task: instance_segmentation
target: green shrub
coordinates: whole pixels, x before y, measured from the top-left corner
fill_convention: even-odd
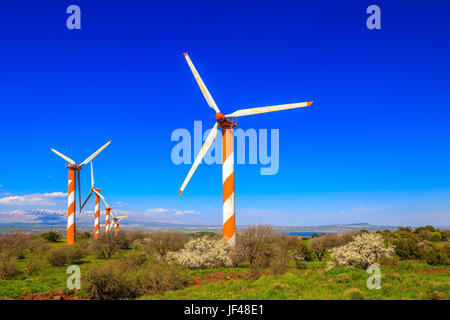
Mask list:
[[[229,254],[229,255],[231,262],[231,266],[236,267],[238,267],[244,260],[245,259],[243,255],[235,245],[234,247],[230,247]]]
[[[118,248],[122,250],[126,250],[132,248],[132,245],[134,241],[143,239],[145,235],[142,231],[126,231],[120,230],[114,234],[110,234],[114,236],[114,241],[118,247]]]
[[[296,236],[283,235],[279,234],[274,234],[273,237],[274,241],[274,245],[282,250],[289,252],[296,251],[301,244],[304,243],[302,239],[300,237]]]
[[[302,254],[298,252],[293,254],[293,258],[295,262],[296,268],[299,269],[307,269],[307,264],[306,260]]]
[[[301,255],[305,261],[312,261],[314,258],[313,252],[309,246],[307,242],[302,241],[299,245],[297,249],[294,254],[297,255]]]
[[[333,234],[327,234],[315,237],[311,240],[310,245],[313,253],[320,262],[324,257],[330,248],[331,249],[340,246],[342,246],[350,242],[359,234],[364,233],[363,230],[359,232],[352,232],[344,233],[339,235]]]
[[[274,256],[270,262],[269,267],[269,274],[272,275],[279,275],[283,274],[287,271],[287,267],[289,262],[289,257],[286,250],[280,249],[282,248],[276,248]]]
[[[430,240],[431,241],[436,242],[440,242],[441,240],[441,233],[437,232],[433,232],[431,237]]]
[[[395,252],[397,256],[398,256],[402,259],[421,259],[423,254],[421,249],[419,246],[417,241],[409,238],[401,238],[399,239],[394,241]]]
[[[56,247],[49,250],[46,257],[49,263],[53,266],[61,266],[73,264],[79,261],[83,256],[83,252],[79,245],[75,244],[70,245],[65,245],[60,247]]]
[[[76,234],[76,238],[77,242],[86,242],[91,240],[92,236],[90,232],[86,231],[84,232],[77,232]]]
[[[128,273],[124,273],[122,268],[119,267],[115,261],[112,261],[104,264],[91,267],[88,271],[86,276],[82,279],[85,285],[84,290],[89,297],[93,299],[104,300],[134,298],[138,296],[139,289],[136,277],[131,277]]]
[[[162,294],[168,290],[174,290],[182,288],[186,282],[180,268],[170,263],[161,264],[147,261],[140,265],[131,265],[128,257],[115,260],[111,260],[100,266],[94,266],[89,269],[86,276],[83,280],[86,285],[84,290],[88,296],[94,299],[106,300],[117,299],[132,299],[145,294]]]
[[[159,263],[150,263],[138,273],[139,279],[139,295],[150,294],[162,294],[169,290],[175,290],[183,288],[186,282],[186,278],[182,273],[181,269],[175,265],[171,263],[167,263],[163,264]]]
[[[433,232],[427,229],[423,229],[425,230],[421,230],[419,234],[420,237],[425,240],[431,240],[431,239]]]
[[[0,253],[0,279],[4,280],[8,280],[12,279],[19,273],[17,257],[9,255],[10,254]]]
[[[62,236],[59,233],[51,231],[49,232],[43,233],[42,232],[41,237],[50,242],[57,242],[61,240]]]
[[[29,276],[36,274],[39,270],[39,261],[38,257],[33,255],[33,256],[29,258],[26,264],[26,274]]]
[[[336,278],[336,282],[339,283],[347,283],[351,282],[351,278],[345,273],[341,273],[343,274],[339,274]]]
[[[331,235],[324,235],[311,238],[310,245],[313,253],[319,261],[321,261],[329,249],[337,245],[337,237],[338,236],[334,235],[329,234]]]
[[[220,236],[220,235],[214,232],[206,231],[196,231],[198,232],[194,232],[190,235],[194,238],[197,238],[206,236],[215,238],[219,238]]]
[[[275,253],[274,250],[275,239],[273,235],[273,228],[268,225],[260,225],[256,226],[251,226],[243,230],[237,234],[237,250],[242,256],[242,260],[247,260],[251,266],[256,264],[260,267],[267,267]]]
[[[424,252],[424,258],[428,264],[433,265],[448,265],[449,263],[449,259],[447,251],[445,248],[441,247],[437,247],[433,246]]]
[[[397,255],[393,255],[389,257],[386,257],[380,260],[380,264],[382,265],[389,266],[394,266],[398,265],[399,261],[399,257]]]
[[[188,239],[187,235],[177,231],[164,231],[162,232],[157,232],[149,234],[142,242],[142,247],[145,252],[151,257],[163,257],[169,252],[181,250]]]
[[[411,233],[415,231],[410,227],[400,227],[396,230],[400,233]]]
[[[116,238],[113,233],[106,234],[101,232],[97,239],[92,240],[89,244],[88,250],[93,253],[96,254],[97,258],[102,259],[110,259],[116,256],[119,252],[122,244],[120,243],[122,239],[119,235],[119,239]]]
[[[276,283],[273,285],[273,289],[277,290],[281,290],[289,288],[288,287],[287,285],[280,283]]]
[[[146,255],[142,253],[132,253],[121,259],[121,260],[128,271],[129,270],[135,269],[142,266],[146,263],[148,259]]]
[[[23,234],[20,232],[8,232],[10,233],[0,234],[0,252],[6,252],[10,255],[13,255],[19,259],[24,259],[27,253],[41,253],[45,252],[48,248],[48,246],[44,244],[43,240],[31,235]]]
[[[444,293],[437,291],[433,291],[429,293],[427,298],[430,300],[448,300],[448,299]]]
[[[49,251],[46,257],[49,263],[53,266],[62,266],[66,265],[66,256],[65,252],[63,248],[54,248],[50,250]]]
[[[352,300],[364,300],[364,296],[362,291],[356,288],[352,288],[345,291],[344,296]]]

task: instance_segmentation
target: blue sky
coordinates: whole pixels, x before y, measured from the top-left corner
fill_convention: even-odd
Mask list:
[[[306,1],[225,1],[165,1],[161,3],[146,1],[23,1],[3,0],[0,5],[0,109],[1,114],[0,137],[0,211],[35,208],[37,204],[25,201],[23,206],[1,200],[2,197],[22,197],[67,191],[67,173],[62,160],[49,151],[52,147],[68,155],[79,163],[109,139],[114,142],[94,160],[97,184],[111,203],[118,201],[129,203],[127,210],[141,213],[153,208],[165,208],[196,212],[202,221],[221,224],[221,165],[201,165],[181,197],[177,192],[190,166],[173,164],[170,155],[175,143],[169,140],[174,129],[181,128],[193,130],[194,120],[203,121],[204,130],[214,125],[214,113],[207,105],[183,57],[183,52],[188,52],[221,110],[226,113],[242,108],[315,100],[314,104],[308,108],[238,119],[239,128],[280,129],[280,166],[278,174],[271,176],[259,175],[260,165],[237,165],[235,169],[237,224],[270,223],[278,225],[302,225],[362,222],[398,225],[450,225],[449,115],[450,81],[449,2],[445,1]],[[66,7],[75,3],[81,7],[81,30],[66,29]],[[373,3],[381,7],[381,30],[368,30],[366,8]],[[66,207],[63,199],[39,202],[37,206],[56,209]],[[89,187],[89,171],[82,170],[83,196]]]

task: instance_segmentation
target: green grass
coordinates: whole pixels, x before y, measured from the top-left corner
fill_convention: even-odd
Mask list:
[[[293,299],[307,300],[326,299],[332,300],[341,299],[352,299],[345,293],[352,288],[359,289],[362,293],[362,298],[379,300],[390,299],[431,299],[435,298],[450,299],[449,269],[444,267],[432,267],[424,263],[408,262],[401,262],[396,266],[381,266],[382,275],[381,288],[369,290],[365,284],[369,275],[364,271],[351,268],[345,268],[333,269],[328,271],[321,267],[322,263],[310,263],[312,268],[307,270],[289,272],[280,276],[264,276],[256,280],[241,280],[214,282],[203,285],[191,287],[181,290],[167,292],[163,295],[141,297],[141,299],[197,299],[201,300],[216,299],[244,299],[276,299],[280,300]],[[435,269],[445,269],[436,272]]]
[[[35,294],[42,296],[46,295],[51,296],[56,295],[62,292],[71,294],[76,296],[80,296],[80,294],[66,288],[66,282],[69,276],[66,272],[68,266],[55,267],[48,263],[45,255],[39,256],[39,270],[36,274],[30,275],[26,275],[26,264],[31,259],[30,255],[26,255],[24,259],[18,259],[20,272],[13,280],[0,280],[0,299],[18,299]],[[98,263],[94,255],[84,255],[83,259],[78,264],[80,267],[82,275],[87,268],[87,266],[93,263]],[[52,246],[59,246],[64,244],[62,242],[52,244]]]
[[[393,265],[381,266],[381,289],[367,290],[366,282],[369,275],[365,271],[351,268],[342,268],[327,270],[325,261],[313,261],[307,263],[307,270],[299,270],[291,267],[288,272],[279,276],[263,276],[256,280],[248,279],[249,268],[245,265],[235,268],[225,268],[198,270],[184,270],[185,274],[188,278],[187,287],[181,290],[169,291],[162,295],[144,296],[139,299],[281,299],[349,299],[354,298],[349,294],[349,290],[354,288],[360,290],[361,296],[356,298],[381,300],[386,299],[450,299],[450,293],[449,268],[444,266],[431,266],[423,262],[409,261],[402,261]],[[46,296],[53,296],[61,293],[83,297],[83,290],[76,292],[66,288],[66,282],[69,275],[65,273],[68,267],[54,267],[49,264],[44,255],[39,257],[39,273],[30,276],[26,276],[26,264],[31,257],[27,254],[24,259],[19,260],[19,275],[11,280],[0,280],[0,299],[22,299],[33,295]],[[79,264],[83,276],[91,265],[105,263],[93,255],[87,254]],[[122,251],[122,255],[130,254],[136,250]],[[61,246],[63,242],[49,244],[53,246]]]

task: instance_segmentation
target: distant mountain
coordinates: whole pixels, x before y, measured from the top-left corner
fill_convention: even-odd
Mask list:
[[[7,212],[0,212],[0,224],[9,224],[7,225],[16,224],[32,224],[34,225],[39,224],[46,225],[65,224],[67,221],[67,211],[65,210],[32,209],[34,210],[15,210]],[[93,215],[88,213],[82,213],[81,215],[77,213],[77,219],[88,222],[87,221]]]
[[[176,215],[167,215],[164,213],[157,215],[146,213],[138,213],[122,210],[118,210],[115,215],[128,215],[126,219],[122,220],[121,225],[127,226],[127,229],[140,229],[144,230],[163,229],[183,229],[189,231],[207,230],[220,233],[222,229],[222,225],[215,225],[206,223],[195,216],[182,219]],[[16,227],[25,228],[25,229],[32,228],[41,230],[50,227],[50,226],[64,230],[67,222],[67,210],[59,210],[36,209],[34,210],[17,210],[6,212],[0,212],[0,226],[9,229]],[[380,230],[395,230],[399,226],[385,226],[373,225],[362,222],[361,223],[341,224],[310,226],[304,226],[274,227],[275,231],[279,233],[299,232],[338,233],[364,229],[373,232]],[[80,214],[76,213],[77,225],[80,228],[89,230],[93,225],[94,219],[94,215],[92,211],[84,211]],[[101,224],[104,224],[104,212],[102,212],[101,219]],[[246,225],[237,225],[238,229],[246,228]],[[439,226],[435,226],[444,229],[446,227]]]
[[[67,210],[32,209],[34,210],[16,210],[5,212],[0,212],[0,225],[7,226],[55,226],[59,225],[64,226],[67,222]],[[208,225],[199,220],[194,218],[188,219],[177,219],[172,216],[157,216],[146,213],[138,213],[122,210],[116,210],[114,215],[125,215],[128,217],[120,222],[123,225],[128,225],[134,228],[145,227],[183,226],[202,225]],[[82,213],[76,212],[76,220],[78,226],[88,225],[92,225],[94,221],[94,215],[93,211],[83,211]],[[101,224],[105,222],[104,211],[101,214]]]

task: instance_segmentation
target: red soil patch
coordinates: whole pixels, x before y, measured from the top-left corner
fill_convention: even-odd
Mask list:
[[[47,295],[31,294],[22,298],[25,300],[90,300],[87,298],[81,298],[65,294],[61,291],[56,295]]]
[[[446,268],[429,268],[431,269],[426,269],[414,270],[415,273],[435,273],[446,272],[450,274],[449,270]]]
[[[213,272],[215,273],[204,274],[196,276],[192,276],[193,283],[188,284],[187,286],[200,286],[205,284],[208,283],[220,281],[233,280],[238,280],[242,279],[242,277],[236,274],[229,274],[221,272]]]

